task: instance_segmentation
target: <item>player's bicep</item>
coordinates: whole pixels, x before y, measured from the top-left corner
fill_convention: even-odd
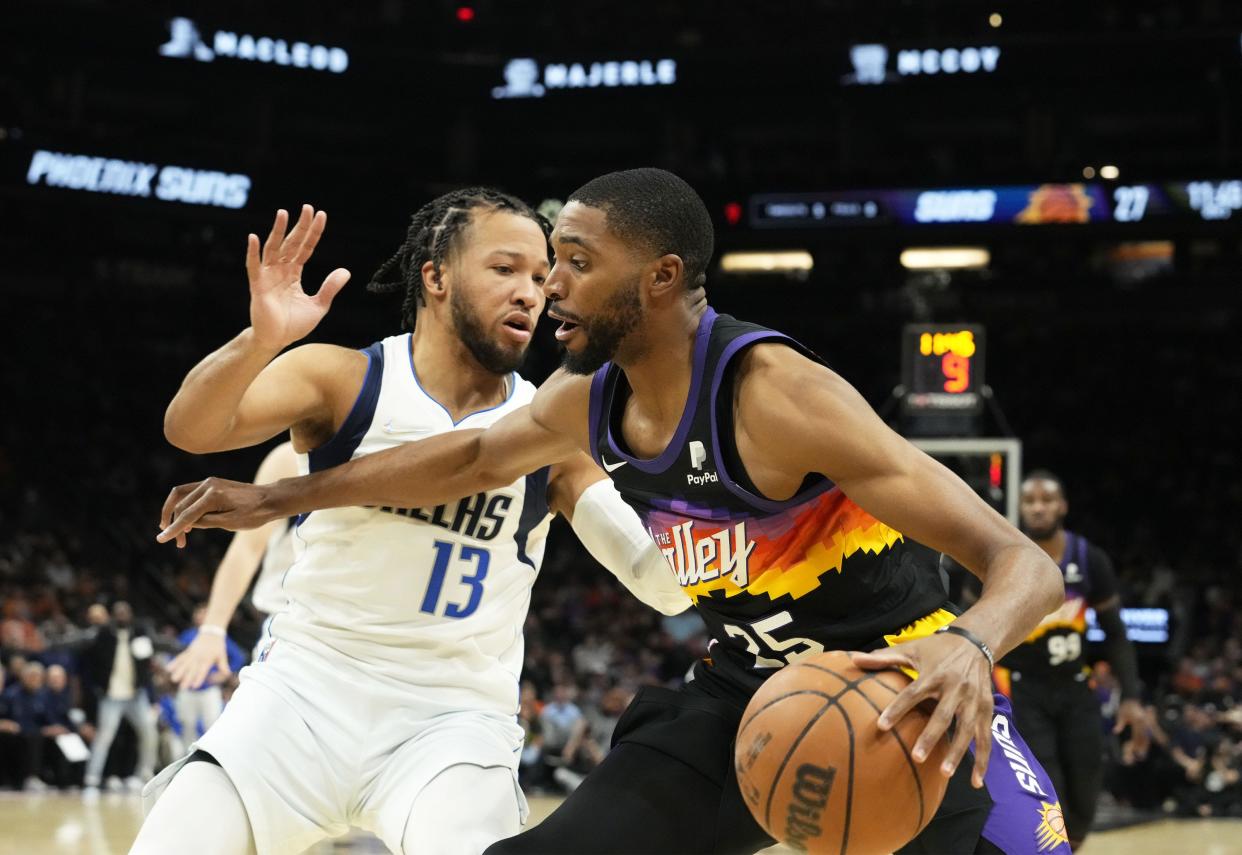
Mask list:
[[[974,571],[985,565],[994,546],[1019,540],[1018,532],[947,468],[918,449],[886,425],[855,389],[833,372],[802,357],[785,358],[784,370],[768,372],[766,387],[772,390],[768,407],[754,409],[767,413],[764,435],[782,437],[782,442],[771,444],[779,464],[792,471],[817,472],[831,479],[859,506],[905,536],[950,555]]]
[[[238,405],[229,435],[222,450],[246,447],[266,440],[300,423],[317,417],[324,418],[330,411],[328,390],[324,386],[321,372],[311,363],[315,355],[309,346],[288,351],[266,366],[247,389]]]

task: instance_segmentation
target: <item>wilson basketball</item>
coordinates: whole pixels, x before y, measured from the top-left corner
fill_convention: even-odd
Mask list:
[[[838,855],[887,855],[906,843],[926,826],[942,801],[948,780],[938,769],[949,746],[944,739],[921,765],[912,759],[912,750],[929,716],[919,708],[907,713],[894,729],[884,733],[876,727],[879,715],[897,693],[912,681],[899,671],[864,671],[854,666],[847,653],[836,651],[805,658],[780,670],[754,695],[744,714],[735,745],[735,762],[740,789],[754,816],[769,834],[797,850]]]

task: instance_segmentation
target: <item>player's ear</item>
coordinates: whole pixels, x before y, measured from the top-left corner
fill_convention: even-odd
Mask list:
[[[655,261],[650,280],[650,291],[653,298],[680,292],[685,274],[685,268],[683,260],[678,255],[670,253],[662,256]]]
[[[423,265],[420,272],[422,277],[424,295],[442,296],[446,293],[445,286],[448,275],[444,265],[437,271],[434,262],[428,260]]]

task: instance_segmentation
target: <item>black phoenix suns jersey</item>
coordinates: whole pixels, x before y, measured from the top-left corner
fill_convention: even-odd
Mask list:
[[[1081,535],[1066,530],[1065,550],[1059,565],[1063,575],[1066,601],[1058,610],[1046,616],[1028,638],[1003,658],[996,674],[998,688],[1008,696],[1012,679],[1031,680],[1065,680],[1082,679],[1088,670],[1085,658],[1088,608],[1116,596],[1117,589],[1115,574],[1107,555]]]
[[[809,476],[796,495],[782,502],[762,497],[747,475],[736,448],[733,420],[733,373],[744,350],[760,342],[784,344],[815,360],[819,358],[785,335],[706,310],[694,343],[692,379],[686,406],[671,442],[657,458],[646,460],[631,455],[622,438],[621,419],[630,390],[622,370],[608,363],[593,378],[590,401],[590,429],[595,460],[608,472],[625,501],[638,512],[687,596],[693,601],[711,632],[710,660],[696,667],[696,679],[747,697],[772,673],[798,656],[832,649],[873,649],[910,634],[913,623],[921,635],[951,620],[938,569],[938,553],[912,542],[853,503],[828,478]]]

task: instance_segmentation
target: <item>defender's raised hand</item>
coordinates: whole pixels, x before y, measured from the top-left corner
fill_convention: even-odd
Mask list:
[[[288,213],[282,209],[277,212],[272,228],[261,250],[258,235],[249,234],[246,262],[251,294],[250,317],[252,330],[260,343],[271,348],[280,349],[302,338],[312,331],[327,312],[333,299],[350,278],[349,271],[339,267],[325,278],[316,295],[308,295],[303,289],[301,278],[304,265],[310,258],[325,228],[327,216],[323,210],[316,213],[311,205],[303,205],[297,222],[287,235]]]

